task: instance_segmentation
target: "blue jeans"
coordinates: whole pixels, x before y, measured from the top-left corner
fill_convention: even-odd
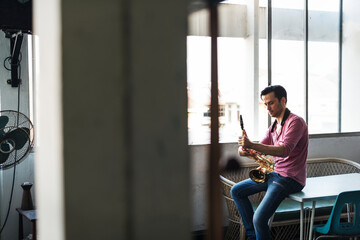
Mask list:
[[[242,181],[233,186],[231,190],[231,194],[242,218],[245,230],[249,240],[270,240],[271,238],[268,222],[280,204],[289,194],[301,191],[303,187],[301,184],[289,177],[284,177],[277,173],[272,172],[267,175],[267,181],[263,183],[256,183],[250,179]],[[266,191],[265,196],[254,213],[254,211],[252,206],[248,197],[249,196],[262,191]]]

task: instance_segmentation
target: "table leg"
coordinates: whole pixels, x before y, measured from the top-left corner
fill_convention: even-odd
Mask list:
[[[32,224],[32,238],[33,240],[37,240],[37,236],[36,225],[36,221],[33,221]]]
[[[303,222],[304,218],[303,220],[304,216],[304,204],[302,201],[300,204],[300,240],[303,240],[303,234],[304,224]]]
[[[275,213],[274,213],[269,220],[268,223],[269,228],[271,228],[272,223],[274,218]]]
[[[19,234],[18,236],[19,240],[22,240],[23,238],[23,221],[22,216],[23,215],[19,214],[19,231],[18,235]]]
[[[312,238],[313,226],[315,213],[315,209],[316,201],[314,201],[313,200],[312,205],[311,219],[310,222],[309,236],[309,240],[313,239]]]

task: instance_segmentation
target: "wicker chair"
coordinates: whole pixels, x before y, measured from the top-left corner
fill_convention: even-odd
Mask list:
[[[255,163],[246,163],[239,170],[223,172],[220,177],[223,195],[228,209],[228,217],[229,223],[225,237],[226,240],[245,240],[246,238],[245,232],[241,218],[234,202],[231,196],[230,191],[233,185],[238,182],[247,178],[250,170],[259,166]],[[298,238],[299,228],[299,209],[290,209],[285,206],[292,200],[288,199],[284,201],[284,207],[279,207],[276,213],[273,221],[271,225],[271,231],[272,239],[280,240],[283,239],[285,240]],[[307,159],[307,177],[311,177],[342,174],[349,173],[360,173],[360,164],[349,160],[336,158],[319,158],[315,159]],[[327,220],[328,215],[332,207],[330,202],[329,205],[324,205],[323,211],[316,211],[317,214],[315,218],[316,222]],[[249,197],[255,207],[260,202],[264,195],[264,193],[259,193]],[[297,206],[300,204],[294,205],[294,202],[291,206]]]

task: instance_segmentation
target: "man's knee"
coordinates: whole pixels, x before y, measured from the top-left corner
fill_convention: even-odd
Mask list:
[[[260,212],[255,211],[254,215],[253,216],[253,220],[254,228],[257,229],[262,229],[266,228],[268,223],[268,219],[261,214],[258,213]]]
[[[235,185],[231,188],[230,192],[233,199],[246,197],[248,196],[244,195],[244,191],[242,190],[241,185]]]
[[[236,188],[236,185],[232,187],[230,191],[231,195],[233,199],[237,197],[238,196],[237,192],[238,192]]]

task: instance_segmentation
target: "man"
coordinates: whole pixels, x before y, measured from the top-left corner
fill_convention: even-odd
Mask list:
[[[247,235],[250,240],[267,240],[271,239],[268,221],[274,213],[279,205],[288,195],[302,190],[305,185],[306,177],[306,161],[308,150],[308,130],[305,121],[300,117],[292,113],[286,108],[287,98],[286,90],[281,85],[267,86],[261,93],[261,97],[271,117],[275,118],[275,122],[269,127],[264,138],[258,143],[250,141],[247,136],[241,136],[238,140],[239,149],[238,151],[241,156],[249,156],[247,149],[251,149],[264,154],[274,156],[275,166],[274,172],[267,174],[265,183],[257,183],[249,179],[236,184],[231,190],[231,194],[242,218],[245,230]],[[262,191],[267,191],[255,213],[250,202],[248,196]]]

